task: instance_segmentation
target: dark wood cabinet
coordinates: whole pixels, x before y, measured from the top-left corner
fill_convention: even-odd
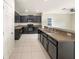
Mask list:
[[[22,34],[28,33],[27,32],[27,27],[23,27],[22,30]]]
[[[26,16],[20,16],[20,22],[24,22],[22,23],[29,22],[40,23],[41,23],[41,16],[37,16],[30,15]]]
[[[41,16],[34,16],[33,18],[33,22],[41,23]]]
[[[44,36],[43,34],[43,45],[47,52],[48,48],[48,41],[47,36]]]
[[[24,22],[28,22],[28,18],[30,17],[27,16],[23,16],[24,18]]]
[[[41,41],[41,32],[42,31],[38,30],[38,40]]]
[[[55,45],[53,45],[49,40],[48,48],[48,52],[49,54],[52,59],[56,59],[56,51],[57,53]]]
[[[41,33],[41,37],[40,41],[42,44],[43,46],[44,38],[42,34]]]
[[[23,22],[24,17],[22,16],[20,16],[20,22]]]
[[[38,38],[41,43],[45,49],[48,53],[51,58],[52,59],[58,59],[57,54],[58,56],[58,50],[57,52],[58,47],[57,49],[58,45],[57,47],[57,42],[52,38],[43,32],[39,30],[38,31]]]
[[[19,13],[15,12],[15,23],[21,23],[32,22],[37,23],[41,23],[41,16],[28,15],[26,16],[19,15]]]
[[[20,37],[22,33],[22,29],[15,29],[15,40],[19,40]]]
[[[41,16],[36,16],[36,20],[35,18],[36,22],[41,22]]]
[[[47,50],[47,46],[48,42],[47,36],[42,32],[39,30],[38,31],[39,34],[38,35],[39,42],[40,41],[46,50]]]
[[[23,23],[28,22],[28,16],[20,16],[20,22]]]
[[[38,38],[40,42],[43,46],[51,58],[52,59],[76,59],[73,57],[75,57],[74,53],[75,54],[74,52],[75,50],[74,51],[75,47],[74,49],[75,45],[73,41],[72,42],[70,41],[71,42],[67,41],[68,42],[64,41],[60,41],[62,42],[58,41],[46,33],[39,29],[38,32],[39,36],[38,34]]]
[[[29,25],[25,26],[22,28],[22,33],[25,34],[34,34],[38,33],[38,27],[33,26],[35,25],[31,26],[27,26]]]
[[[15,16],[15,22],[18,23],[20,22],[20,17],[19,16]]]
[[[19,23],[20,21],[20,16],[16,11],[15,13],[15,23]]]
[[[33,22],[34,20],[34,16],[32,15],[28,15],[28,22]]]
[[[49,42],[48,47],[48,53],[52,59],[58,59],[57,56],[58,52],[57,54],[57,48],[58,48],[56,44],[57,42],[53,40],[55,39],[48,37],[48,44]]]

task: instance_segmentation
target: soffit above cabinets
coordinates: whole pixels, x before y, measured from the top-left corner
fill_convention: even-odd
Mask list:
[[[75,0],[15,0],[15,7],[16,11],[17,11],[21,14],[29,14],[33,13],[31,14],[36,13],[40,13],[47,12],[52,10],[52,11],[56,9],[69,8],[74,8],[75,6]],[[24,11],[27,10],[29,11]]]

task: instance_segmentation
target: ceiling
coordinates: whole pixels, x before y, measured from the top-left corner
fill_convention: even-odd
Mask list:
[[[52,11],[56,9],[57,11],[57,9],[70,8],[74,8],[75,7],[74,3],[75,5],[75,0],[15,0],[15,9],[18,13],[22,14],[26,14],[30,13],[28,14],[40,13],[47,12],[52,10]],[[25,10],[26,10],[26,11],[25,12]]]

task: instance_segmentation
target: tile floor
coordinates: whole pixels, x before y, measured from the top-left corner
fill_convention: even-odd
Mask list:
[[[23,34],[19,40],[16,40],[14,52],[11,54],[10,59],[50,59],[49,55],[47,53],[44,49],[40,42],[38,40],[38,34]]]

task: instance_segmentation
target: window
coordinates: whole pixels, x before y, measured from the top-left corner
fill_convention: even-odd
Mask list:
[[[48,18],[48,26],[51,27],[52,25],[52,18]]]

